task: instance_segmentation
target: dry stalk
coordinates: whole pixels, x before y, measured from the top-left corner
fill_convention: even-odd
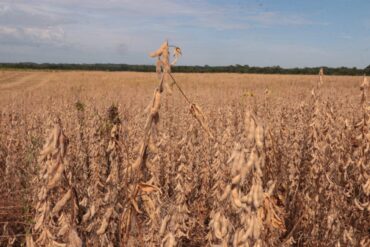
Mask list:
[[[34,244],[32,239],[28,238],[28,242],[30,246],[34,245],[39,246],[63,246],[67,245],[72,247],[82,247],[82,242],[76,231],[76,196],[74,188],[70,184],[71,175],[66,176],[67,161],[66,156],[68,140],[65,136],[59,119],[54,119],[54,127],[44,146],[39,158],[40,170],[39,178],[40,186],[37,196],[38,201],[36,207],[35,225],[33,227],[33,231],[36,236]]]

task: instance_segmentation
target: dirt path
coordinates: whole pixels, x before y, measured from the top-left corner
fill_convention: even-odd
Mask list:
[[[26,73],[22,72],[2,72],[0,75],[0,84],[7,84],[15,81],[20,78],[24,77]]]
[[[41,87],[48,82],[53,79],[53,74],[51,73],[39,72],[33,72],[29,73],[26,73],[20,76],[20,75],[15,76],[6,82],[0,84],[0,91],[4,91],[23,90],[33,90],[37,89]]]

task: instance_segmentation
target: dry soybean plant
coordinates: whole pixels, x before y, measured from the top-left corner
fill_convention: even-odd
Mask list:
[[[82,242],[76,230],[76,226],[77,206],[75,190],[71,182],[71,178],[72,174],[68,174],[68,160],[66,156],[67,150],[68,140],[63,131],[60,119],[56,118],[54,121],[54,126],[40,154],[39,160],[40,168],[38,179],[38,190],[36,196],[36,209],[35,224],[31,231],[36,234],[35,242],[32,237],[27,237],[27,246],[62,246],[66,245],[76,247],[82,246]]]

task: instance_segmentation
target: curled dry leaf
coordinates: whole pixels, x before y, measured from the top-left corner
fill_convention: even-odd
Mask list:
[[[69,189],[58,202],[57,202],[52,211],[53,214],[58,214],[59,212],[70,199],[71,199],[72,193],[71,189]]]
[[[171,65],[175,65],[177,62],[179,58],[182,54],[182,52],[180,48],[181,47],[175,47],[174,49],[174,53],[173,55],[175,58],[173,62],[172,61]]]

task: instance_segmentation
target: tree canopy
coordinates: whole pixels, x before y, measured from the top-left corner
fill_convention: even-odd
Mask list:
[[[172,68],[173,72],[192,73],[245,73],[268,74],[318,74],[321,67],[287,68],[283,68],[279,66],[260,67],[245,65],[238,65],[220,66],[211,66],[207,65],[201,66],[177,66]],[[126,71],[149,72],[155,72],[155,65],[140,65],[118,64],[87,64],[45,63],[0,63],[0,69],[25,69],[48,70],[81,70],[104,71]],[[357,75],[370,74],[370,65],[363,69],[343,67],[332,68],[330,67],[323,67],[326,75]]]

